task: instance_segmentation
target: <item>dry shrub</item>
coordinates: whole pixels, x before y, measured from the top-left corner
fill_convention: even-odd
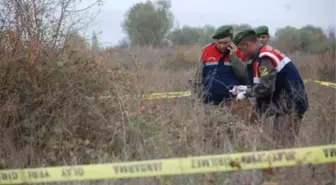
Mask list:
[[[335,72],[336,67],[335,50],[334,52],[330,52],[320,55],[319,60],[321,62],[317,70],[318,78],[318,80],[333,82],[336,82],[336,70]]]
[[[319,80],[332,82],[336,82],[335,75],[336,63],[335,56],[335,52],[329,52],[322,54],[317,55],[311,54],[307,54],[298,52],[289,55],[295,64],[299,68],[301,73],[303,77],[315,80]]]
[[[164,69],[169,70],[189,69],[193,67],[194,67],[195,63],[196,62],[187,60],[184,54],[179,52],[176,55],[169,58],[162,65]]]
[[[197,65],[201,51],[201,48],[194,46],[186,47],[188,46],[180,46],[176,48],[176,53],[173,55],[167,58],[165,62],[162,65],[163,69],[168,70],[180,70],[178,69],[187,70],[193,68]]]
[[[111,75],[106,71],[107,66],[100,66],[89,58],[81,57],[77,63],[69,63],[60,68],[50,64],[38,65],[36,73],[37,79],[37,88],[33,88],[28,81],[24,69],[19,61],[14,61],[9,64],[2,60],[1,95],[1,130],[1,147],[0,158],[5,158],[7,163],[2,166],[8,168],[73,163],[74,157],[78,163],[89,163],[93,160],[104,160],[119,155],[122,149],[121,138],[119,129],[118,118],[123,109],[120,99],[125,99],[123,92],[127,92],[127,81],[122,74],[117,74]],[[106,100],[92,99],[87,98],[106,93],[112,97]],[[12,145],[14,153],[7,153],[8,150],[7,145]],[[114,120],[114,124],[107,126],[108,120]],[[119,84],[115,80],[122,79]],[[20,163],[14,162],[20,159]],[[12,158],[13,154],[16,158]]]

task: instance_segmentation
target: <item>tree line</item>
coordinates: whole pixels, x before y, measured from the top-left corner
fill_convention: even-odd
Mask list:
[[[211,37],[217,27],[211,25],[207,25],[200,27],[195,27],[186,25],[174,27],[174,17],[171,8],[171,0],[165,0],[149,1],[133,4],[125,14],[124,20],[121,25],[127,37],[120,41],[119,45],[124,47],[138,45],[143,46],[147,45],[156,46],[169,45],[167,46],[186,45],[205,45],[213,41]],[[311,25],[307,25],[301,28],[289,26],[277,29],[275,35],[271,35],[271,43],[289,52],[297,51],[319,53],[331,50],[335,51],[335,33],[333,29],[329,29],[326,33],[322,28]],[[232,24],[235,34],[245,28],[254,28],[248,24]]]

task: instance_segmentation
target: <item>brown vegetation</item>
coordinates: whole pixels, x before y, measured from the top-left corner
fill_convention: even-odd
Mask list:
[[[231,114],[229,110],[219,112],[215,107],[211,112],[210,116],[205,116],[202,106],[193,107],[191,102],[188,98],[168,99],[145,101],[137,98],[140,93],[161,92],[187,90],[188,86],[188,81],[192,76],[194,70],[183,67],[169,71],[161,67],[168,57],[180,56],[180,52],[189,52],[188,48],[181,49],[177,52],[170,49],[157,50],[142,48],[134,48],[137,50],[141,49],[142,57],[138,56],[131,58],[128,53],[133,54],[137,51],[123,51],[115,50],[112,55],[119,56],[119,60],[111,60],[107,63],[98,63],[92,58],[83,57],[79,58],[80,62],[66,64],[60,67],[47,63],[43,63],[43,56],[37,58],[35,73],[36,77],[37,88],[33,88],[27,80],[27,75],[20,60],[9,61],[1,58],[1,93],[0,164],[1,168],[17,168],[72,164],[84,164],[161,158],[193,155],[214,154],[237,151],[241,152],[273,148],[271,137],[264,129],[262,123],[249,126],[243,123],[240,118]],[[304,119],[304,123],[298,141],[298,146],[305,146],[334,143],[335,109],[333,102],[335,102],[335,90],[308,82],[307,86],[311,107]],[[324,80],[327,68],[330,72],[334,65],[332,55],[328,55],[322,60],[317,56],[309,56],[301,54],[290,55],[302,73],[307,78]],[[297,167],[294,171],[284,169],[275,176],[280,184],[307,184],[313,172],[309,167]],[[254,172],[236,172],[238,173],[218,174],[217,182],[223,184],[241,184],[260,180],[260,173]],[[185,177],[170,177],[160,178],[161,184],[194,184],[198,178],[198,175]],[[318,179],[331,183],[335,178],[325,173],[328,168],[322,165],[314,172]],[[151,68],[138,67],[134,68],[130,67],[134,64],[148,60],[152,59],[154,63]],[[137,180],[117,181],[124,184],[148,184],[151,180]],[[119,63],[126,65],[126,61],[121,60],[134,60],[129,62],[128,70],[121,68],[116,71],[110,70]],[[229,127],[233,133],[233,140],[229,141],[226,134]],[[195,64],[198,54],[195,49],[194,57],[188,61]],[[183,61],[177,57],[175,64]],[[57,61],[57,57],[49,60]],[[327,75],[330,80],[334,78]]]
[[[68,11],[75,1],[68,0],[61,3],[62,17],[53,21],[44,20],[40,22],[50,22],[50,28],[58,28],[52,35],[40,25],[39,19],[47,19],[49,12],[54,11],[59,4],[51,2],[46,9],[43,3],[28,3],[21,1],[5,0],[2,5],[10,9],[20,10],[14,22],[10,21],[3,30],[15,30],[15,34],[10,32],[9,37],[0,37],[1,48],[0,57],[0,169],[5,169],[77,164],[87,164],[190,156],[194,155],[217,154],[273,149],[275,145],[268,127],[272,126],[272,119],[262,119],[253,124],[246,124],[251,112],[245,101],[238,104],[233,100],[231,105],[222,109],[215,107],[206,107],[210,115],[205,115],[204,106],[194,105],[190,97],[186,98],[151,100],[143,100],[139,97],[144,93],[178,91],[189,90],[189,81],[193,76],[201,49],[199,46],[180,46],[172,48],[164,48],[132,47],[128,49],[115,48],[99,52],[92,52],[85,47],[85,41],[72,33],[73,40],[69,39],[70,32],[64,28],[62,23],[72,11]],[[335,143],[335,89],[308,82],[307,87],[311,109],[305,116],[301,131],[296,146],[306,146]],[[289,54],[305,78],[331,81],[335,82],[335,52],[312,54],[299,52]],[[313,168],[309,166],[279,169],[270,177],[280,184],[310,184],[314,178],[326,184],[332,184],[336,179],[324,164]],[[154,180],[150,178],[86,182],[90,184],[149,184],[155,182],[166,185],[171,184],[198,184],[201,175],[158,177]],[[264,180],[261,170],[239,172],[210,174],[208,182],[220,184],[255,184]]]

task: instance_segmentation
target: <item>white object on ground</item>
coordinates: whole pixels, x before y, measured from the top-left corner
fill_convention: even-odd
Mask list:
[[[230,89],[229,92],[233,94],[233,95],[237,95],[241,92],[245,92],[247,90],[247,86],[243,85],[237,85],[239,86],[234,86],[231,91]]]
[[[245,91],[241,91],[243,92],[239,92],[236,97],[236,100],[242,100],[246,98],[245,93]]]

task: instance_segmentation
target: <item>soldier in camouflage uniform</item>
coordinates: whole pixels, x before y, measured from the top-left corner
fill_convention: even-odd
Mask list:
[[[238,94],[237,97],[256,97],[257,101],[257,108],[259,112],[264,114],[270,111],[270,115],[275,115],[275,129],[273,135],[278,142],[287,142],[279,144],[282,145],[288,144],[292,146],[298,133],[300,124],[304,114],[309,109],[308,100],[303,81],[294,63],[284,54],[268,45],[264,45],[258,41],[256,31],[248,29],[237,34],[233,40],[234,42],[244,55],[253,59],[253,69],[254,75],[253,82],[253,86],[248,86],[245,92]],[[288,118],[290,120],[283,120]]]

